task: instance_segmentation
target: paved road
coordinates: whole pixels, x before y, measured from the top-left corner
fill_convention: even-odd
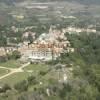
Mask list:
[[[0,68],[7,69],[11,71],[7,74],[0,77],[0,80],[9,76],[15,73],[21,72],[25,71],[22,69],[26,67],[30,64],[29,62],[27,63],[22,65],[21,67],[17,68],[8,68],[0,66]]]

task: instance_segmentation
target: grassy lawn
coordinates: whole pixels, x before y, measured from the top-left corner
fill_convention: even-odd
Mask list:
[[[49,71],[47,70],[51,67],[45,64],[30,64],[30,65],[24,68],[24,72],[18,73],[16,73],[1,80],[0,81],[0,85],[6,83],[12,86],[17,83],[23,80],[26,80],[28,76],[29,77],[31,75],[35,76],[38,81],[38,82],[42,82],[43,84],[42,85],[38,84],[29,88],[29,90],[31,90],[35,87],[47,86],[49,83],[49,79],[53,79],[58,80],[58,72],[53,71]],[[46,74],[45,75],[41,75],[39,72],[41,71],[46,72]],[[63,73],[62,72],[60,77],[62,77]]]
[[[5,84],[5,83],[10,85],[11,86],[12,86],[18,82],[23,81],[21,80],[27,79],[28,76],[32,74],[25,72],[20,72],[22,73],[18,73],[12,74],[12,75],[5,78],[1,80],[0,81],[0,85]]]
[[[20,62],[16,60],[9,60],[9,61],[2,63],[0,63],[0,67],[1,66],[9,68],[16,68],[21,66]]]
[[[42,82],[47,80],[48,79],[43,79],[44,76],[39,75],[39,73],[37,72],[43,71],[47,71],[49,67],[47,65],[43,64],[30,64],[30,65],[25,68],[24,67],[24,72],[18,73],[16,73],[5,78],[1,80],[0,79],[0,84],[2,84],[6,83],[12,86],[16,83],[21,81],[25,79],[27,79],[28,76],[32,75],[36,76],[39,81],[43,81]],[[34,71],[32,72],[27,72],[29,71]],[[10,66],[9,65],[9,67],[10,67]]]
[[[2,76],[8,73],[10,71],[5,69],[0,68],[0,76]]]
[[[35,64],[37,65],[33,64],[30,64],[30,65],[25,68],[24,67],[24,72],[18,73],[16,73],[5,78],[1,80],[0,79],[0,84],[2,84],[6,83],[12,86],[16,83],[21,81],[25,79],[28,79],[26,78],[30,75],[33,75],[37,77],[38,77],[39,80],[40,76],[38,76],[38,72],[42,71],[46,71],[48,68],[48,66],[44,64],[40,65],[42,64]],[[18,65],[16,61],[8,61],[8,62],[0,64],[2,66],[14,68],[16,68]],[[29,71],[34,71],[32,72],[27,72]]]
[[[29,70],[35,71],[33,72],[45,71],[49,69],[49,66],[45,64],[31,64],[23,69],[26,71]]]

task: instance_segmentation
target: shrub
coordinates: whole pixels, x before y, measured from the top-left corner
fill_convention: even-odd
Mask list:
[[[28,87],[28,82],[25,80],[24,80],[20,82],[16,84],[15,85],[14,87],[17,91],[22,92],[27,91]]]
[[[7,84],[3,84],[5,85],[1,88],[0,89],[0,93],[6,92],[7,90],[11,90],[11,87]]]
[[[39,74],[43,76],[48,72],[42,71],[40,71]]]
[[[37,84],[37,82],[36,77],[32,76],[30,76],[27,78],[28,82],[29,85],[36,84]]]

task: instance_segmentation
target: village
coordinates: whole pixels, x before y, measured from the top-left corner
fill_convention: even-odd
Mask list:
[[[31,44],[30,41],[26,40],[22,43],[20,43],[16,46],[18,47],[7,47],[3,48],[3,47],[0,48],[0,52],[3,52],[1,53],[0,53],[1,55],[5,55],[6,53],[7,51],[7,53],[11,53],[16,50],[17,50],[21,53],[21,57],[20,60],[23,61],[49,61],[53,59],[53,60],[57,60],[55,59],[60,56],[61,53],[74,52],[74,48],[72,48],[70,43],[67,39],[67,37],[65,37],[66,30],[57,30],[55,26],[51,26],[49,30],[49,33],[42,33],[36,40],[36,36],[35,38],[36,33],[32,32],[28,31],[30,32],[25,32],[22,37],[23,38],[28,38],[29,34],[34,40]],[[6,48],[6,52],[5,51]]]
[[[7,52],[8,54],[14,52],[12,51],[18,50],[21,54],[21,55],[20,61],[24,61],[22,62],[29,61],[36,62],[36,61],[40,62],[38,61],[45,61],[56,60],[56,58],[60,56],[61,53],[65,53],[74,52],[74,48],[72,48],[70,43],[65,35],[66,32],[70,34],[75,34],[79,35],[82,32],[92,33],[96,33],[96,30],[94,29],[84,29],[72,27],[71,26],[66,28],[58,29],[57,30],[56,26],[51,25],[49,30],[48,33],[43,33],[38,37],[36,39],[36,35],[37,33],[29,31],[25,31],[27,32],[23,33],[22,38],[26,39],[26,40],[25,40],[21,43],[18,44],[14,46],[8,47],[0,47],[0,56],[2,56],[6,55]],[[32,41],[32,43],[31,44],[29,40],[27,40],[30,35],[32,39],[34,39],[34,41]],[[19,30],[17,28],[13,26],[12,29],[12,30],[16,32],[17,31]],[[29,29],[33,27],[28,27]]]

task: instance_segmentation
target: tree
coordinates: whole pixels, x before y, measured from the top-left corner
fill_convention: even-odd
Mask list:
[[[30,43],[32,43],[34,39],[33,38],[31,34],[28,35],[28,41],[29,39]]]
[[[12,57],[13,59],[17,59],[21,57],[21,53],[18,51],[16,50],[12,52]]]

